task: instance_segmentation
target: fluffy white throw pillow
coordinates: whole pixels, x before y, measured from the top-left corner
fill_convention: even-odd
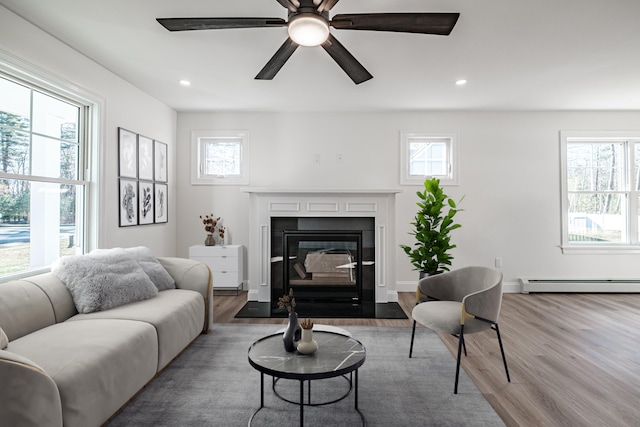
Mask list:
[[[8,346],[9,341],[7,336],[0,326],[0,350],[3,350],[7,348]]]
[[[96,249],[91,252],[91,254],[103,254],[116,253],[119,251],[123,251],[134,260],[139,263],[141,267],[158,289],[158,290],[175,289],[175,281],[153,254],[149,248],[142,246],[137,247],[104,249]]]
[[[125,248],[124,251],[137,261],[145,272],[160,291],[168,289],[176,289],[175,281],[153,254],[149,248],[142,246],[137,247]]]
[[[63,256],[52,265],[51,272],[63,282],[71,294],[78,313],[87,313],[105,310],[129,303],[156,297],[158,290],[138,262],[122,249],[116,249],[107,251],[75,256]]]

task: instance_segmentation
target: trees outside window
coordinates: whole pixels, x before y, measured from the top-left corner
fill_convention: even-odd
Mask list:
[[[85,111],[88,107],[68,97],[6,74],[0,74],[0,280],[45,268],[61,255],[83,252],[84,242],[84,203],[87,184],[83,176],[82,155],[86,142],[82,136],[85,123]]]
[[[618,248],[640,247],[638,216],[640,181],[639,177],[640,165],[640,134],[611,132],[605,133],[573,133],[563,132],[561,136],[562,150],[562,192],[563,248],[574,247],[610,247],[612,250]]]

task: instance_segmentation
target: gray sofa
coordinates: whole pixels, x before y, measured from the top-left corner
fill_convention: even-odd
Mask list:
[[[211,273],[205,264],[187,259],[173,258],[157,258],[175,282],[175,289],[157,290],[157,296],[101,311],[79,315],[71,293],[52,272],[0,284],[0,331],[4,331],[6,348],[0,351],[0,426],[42,426],[89,427],[103,424],[124,405],[201,333],[207,333],[213,320]]]

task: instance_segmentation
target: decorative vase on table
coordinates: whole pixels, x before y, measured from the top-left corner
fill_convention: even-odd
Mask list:
[[[292,352],[296,350],[297,346],[297,342],[300,340],[301,336],[302,329],[298,321],[298,316],[296,312],[289,312],[288,323],[283,335],[283,341],[286,352]]]
[[[311,354],[315,352],[318,348],[318,344],[313,338],[313,329],[302,328],[301,338],[297,345],[297,350],[302,354]]]
[[[215,240],[213,234],[207,234],[207,236],[204,242],[205,246],[215,246]]]

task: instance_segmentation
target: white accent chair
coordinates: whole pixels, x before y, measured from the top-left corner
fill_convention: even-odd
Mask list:
[[[457,394],[461,354],[463,348],[466,357],[465,334],[475,333],[490,329],[496,331],[508,383],[510,378],[498,325],[498,320],[502,298],[502,273],[491,268],[476,266],[471,266],[452,271],[425,277],[419,281],[417,292],[417,304],[411,312],[414,319],[409,357],[412,357],[416,326],[416,322],[434,331],[453,335],[459,338],[454,393]]]

